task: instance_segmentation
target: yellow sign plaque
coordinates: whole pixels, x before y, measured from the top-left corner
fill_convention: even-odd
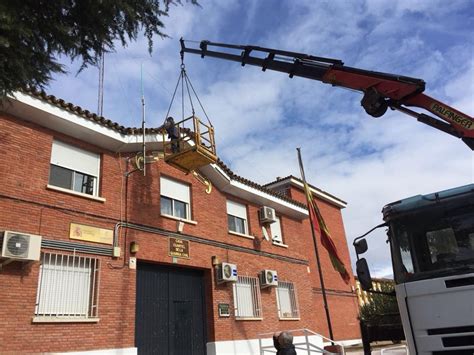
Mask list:
[[[181,258],[189,258],[189,241],[170,237],[169,240],[169,256]]]
[[[100,228],[84,225],[74,223],[70,223],[70,239],[73,239],[105,244],[112,245],[113,243],[113,230],[106,229]]]

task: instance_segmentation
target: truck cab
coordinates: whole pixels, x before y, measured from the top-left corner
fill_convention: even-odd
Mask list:
[[[465,186],[426,195],[419,195],[388,204],[382,210],[391,250],[396,296],[408,345],[411,354],[455,355],[474,354],[474,184]],[[357,269],[363,279],[366,288],[370,289],[370,273],[364,258],[357,261]],[[361,254],[360,244],[356,242],[356,251]]]

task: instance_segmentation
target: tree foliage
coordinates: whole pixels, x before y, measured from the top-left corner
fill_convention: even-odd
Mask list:
[[[12,0],[1,0],[0,5],[0,96],[11,93],[20,88],[28,86],[43,88],[51,78],[52,74],[65,72],[64,66],[58,62],[58,57],[63,55],[70,58],[82,60],[81,70],[90,65],[97,65],[102,52],[113,52],[115,41],[119,40],[122,46],[126,46],[128,41],[134,41],[142,31],[148,40],[148,47],[150,54],[153,47],[153,36],[157,35],[163,38],[168,36],[163,32],[164,25],[160,18],[168,15],[171,5],[182,5],[182,0]],[[196,5],[198,0],[187,0]]]
[[[360,317],[363,321],[375,324],[385,324],[389,323],[400,322],[399,315],[399,311],[396,298],[395,296],[373,293],[370,297],[370,301],[362,306],[360,310]],[[390,283],[381,282],[379,291],[389,293],[393,291],[394,287]]]

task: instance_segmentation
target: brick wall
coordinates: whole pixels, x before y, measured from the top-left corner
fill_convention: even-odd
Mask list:
[[[349,285],[344,282],[339,274],[333,267],[330,260],[329,255],[320,242],[320,236],[316,236],[321,266],[325,287],[327,291],[328,308],[330,313],[331,322],[335,339],[351,339],[360,338],[360,334],[358,320],[358,311],[357,298],[354,297],[355,287],[355,282],[352,270],[348,245],[346,238],[342,216],[340,209],[319,198],[316,198],[317,203],[338,252],[351,278]],[[306,219],[303,223],[305,226],[303,228],[307,243],[305,247],[312,272],[313,302],[316,311],[321,316],[318,329],[322,334],[327,336],[329,334],[321,291],[321,285],[318,272],[313,239],[309,219]],[[306,203],[306,197],[302,189],[292,186],[287,191],[288,196],[299,202]]]
[[[278,247],[263,239],[258,213],[259,206],[231,197],[235,201],[247,204],[250,234],[256,236],[253,240],[229,234],[227,230],[226,199],[230,197],[214,188],[211,194],[205,194],[205,187],[192,177],[176,170],[161,161],[148,166],[147,177],[137,172],[125,177],[127,156],[101,150],[97,147],[7,115],[0,114],[0,230],[11,230],[42,235],[44,239],[68,241],[70,222],[111,229],[121,220],[155,228],[176,232],[176,220],[160,216],[160,196],[159,179],[161,175],[173,178],[190,185],[192,200],[192,218],[197,224],[185,223],[183,234],[302,260],[302,263],[290,262],[261,255],[242,252],[191,241],[190,259],[178,259],[177,266],[199,268],[205,270],[208,320],[208,341],[255,338],[258,334],[277,330],[307,328],[327,335],[326,322],[320,294],[317,290],[319,285],[308,219],[301,221],[282,215],[281,219],[284,242],[289,248]],[[101,261],[99,311],[101,321],[94,323],[32,323],[38,284],[39,263],[22,264],[17,262],[7,265],[0,273],[0,342],[2,351],[22,352],[63,351],[134,347],[136,271],[127,268],[129,242],[136,241],[141,247],[136,256],[139,260],[157,263],[172,263],[172,258],[168,256],[168,239],[163,234],[121,229],[119,242],[122,249],[122,258],[98,256]],[[280,280],[294,282],[300,307],[301,319],[297,321],[282,321],[278,319],[275,289],[261,289],[263,321],[236,321],[233,315],[229,318],[218,318],[217,303],[233,303],[231,284],[216,285],[211,260],[212,256],[237,264],[240,275],[256,276],[261,269],[276,269]],[[105,203],[47,189],[52,139],[57,139],[101,154],[100,196],[105,198]],[[320,252],[327,287],[335,291],[328,297],[336,337],[340,339],[360,338],[357,321],[357,304],[355,295],[332,268],[327,253]],[[349,257],[340,210],[322,201],[320,207],[346,265],[350,269]]]

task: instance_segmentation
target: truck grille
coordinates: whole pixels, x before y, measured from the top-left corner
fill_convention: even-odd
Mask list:
[[[444,334],[463,333],[474,332],[474,325],[470,325],[472,326],[468,326],[452,327],[446,328],[428,329],[428,335],[440,335]]]
[[[448,337],[442,338],[443,345],[446,347],[450,347],[465,346],[474,345],[474,335],[466,335],[468,336],[464,336]]]

